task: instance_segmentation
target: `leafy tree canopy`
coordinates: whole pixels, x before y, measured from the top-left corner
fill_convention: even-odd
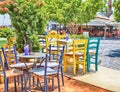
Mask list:
[[[43,33],[46,25],[46,20],[45,18],[46,14],[44,10],[44,1],[42,0],[7,0],[5,1],[0,3],[0,12],[3,14],[7,12],[8,14],[9,12],[12,22],[13,26],[14,26],[16,30],[17,28],[18,42],[19,45],[17,46],[21,46],[22,49],[24,45],[24,44],[28,44],[32,43],[33,48],[37,48],[38,51],[40,47],[39,45],[38,38],[38,33]],[[22,47],[21,45],[22,43]]]
[[[120,0],[114,0],[114,5],[113,3],[114,7],[114,16],[116,21],[119,22],[120,22]]]
[[[47,8],[46,8],[48,16],[48,19],[51,20],[51,19],[56,21],[60,23],[66,24],[71,22],[75,23],[79,23],[81,24],[87,22],[91,19],[94,18],[94,17],[96,13],[97,12],[102,8],[103,8],[105,4],[104,2],[106,1],[102,0],[84,0],[84,3],[83,0],[45,0],[46,5],[47,3]]]

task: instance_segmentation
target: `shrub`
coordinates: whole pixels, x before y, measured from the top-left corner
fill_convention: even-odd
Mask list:
[[[72,37],[70,38],[75,39],[88,39],[88,36],[86,35],[81,34],[79,35],[74,34],[70,36]]]
[[[13,30],[13,29],[9,27],[4,27],[6,28],[0,28],[0,37],[9,39],[11,37],[15,37],[16,35],[15,30]]]

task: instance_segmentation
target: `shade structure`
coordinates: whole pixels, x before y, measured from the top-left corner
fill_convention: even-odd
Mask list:
[[[116,26],[116,24],[115,23],[108,20],[94,19],[96,20],[91,20],[90,22],[86,23],[82,24],[84,25],[91,26]]]

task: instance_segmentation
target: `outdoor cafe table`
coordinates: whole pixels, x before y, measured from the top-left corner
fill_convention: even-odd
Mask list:
[[[32,67],[33,67],[33,64],[35,68],[36,64],[36,60],[35,59],[43,59],[45,57],[45,53],[38,52],[38,54],[36,51],[35,53],[28,55],[23,54],[25,53],[18,54],[17,57],[21,58],[21,62],[19,63],[14,64],[9,67],[13,68],[22,69],[27,69],[28,67],[28,69]],[[23,60],[24,58],[27,59],[31,59],[31,58],[35,60],[33,61],[35,62],[30,62]]]
[[[29,55],[25,55],[24,53],[18,54],[17,57],[18,57],[22,60],[20,61],[22,62],[14,64],[9,67],[13,68],[22,69],[20,68],[24,69],[27,69],[28,67],[28,69],[32,67],[34,65],[35,68],[36,64],[36,60],[35,59],[43,59],[45,57],[45,53],[37,52],[34,53]],[[30,62],[23,60],[24,58],[27,59],[31,59],[31,58],[35,60],[33,61],[35,62]]]
[[[71,45],[73,41],[73,39],[67,39],[69,40],[63,39],[58,39],[57,42],[58,45],[65,45],[66,47],[66,51],[68,51],[69,47],[69,45]]]
[[[18,54],[17,56],[21,58],[41,58],[45,57],[46,54],[41,52],[32,52],[32,54],[26,55],[23,53]]]
[[[41,52],[32,52],[32,54],[26,55],[23,53],[16,55],[20,58],[21,58],[22,61],[24,58],[27,59],[34,59],[34,64],[35,62],[36,64],[35,59],[40,59],[44,58],[46,54]]]
[[[34,62],[33,62],[36,67],[36,63],[35,59],[41,59],[45,58],[45,55],[47,54],[40,52],[32,52],[32,54],[26,55],[23,53],[17,55],[17,57],[21,58],[22,59],[26,58],[27,59],[32,59],[30,58],[34,59]],[[33,80],[33,85],[34,83],[34,78]]]

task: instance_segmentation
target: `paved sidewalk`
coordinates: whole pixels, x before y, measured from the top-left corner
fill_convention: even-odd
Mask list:
[[[96,72],[92,70],[91,72],[84,75],[82,75],[78,72],[76,76],[73,76],[72,72],[70,72],[71,70],[70,68],[67,74],[66,72],[65,75],[70,76],[72,78],[85,82],[99,87],[103,87],[102,88],[110,90],[114,92],[120,92],[120,70],[115,70],[108,68],[100,66],[99,67],[99,71]]]

